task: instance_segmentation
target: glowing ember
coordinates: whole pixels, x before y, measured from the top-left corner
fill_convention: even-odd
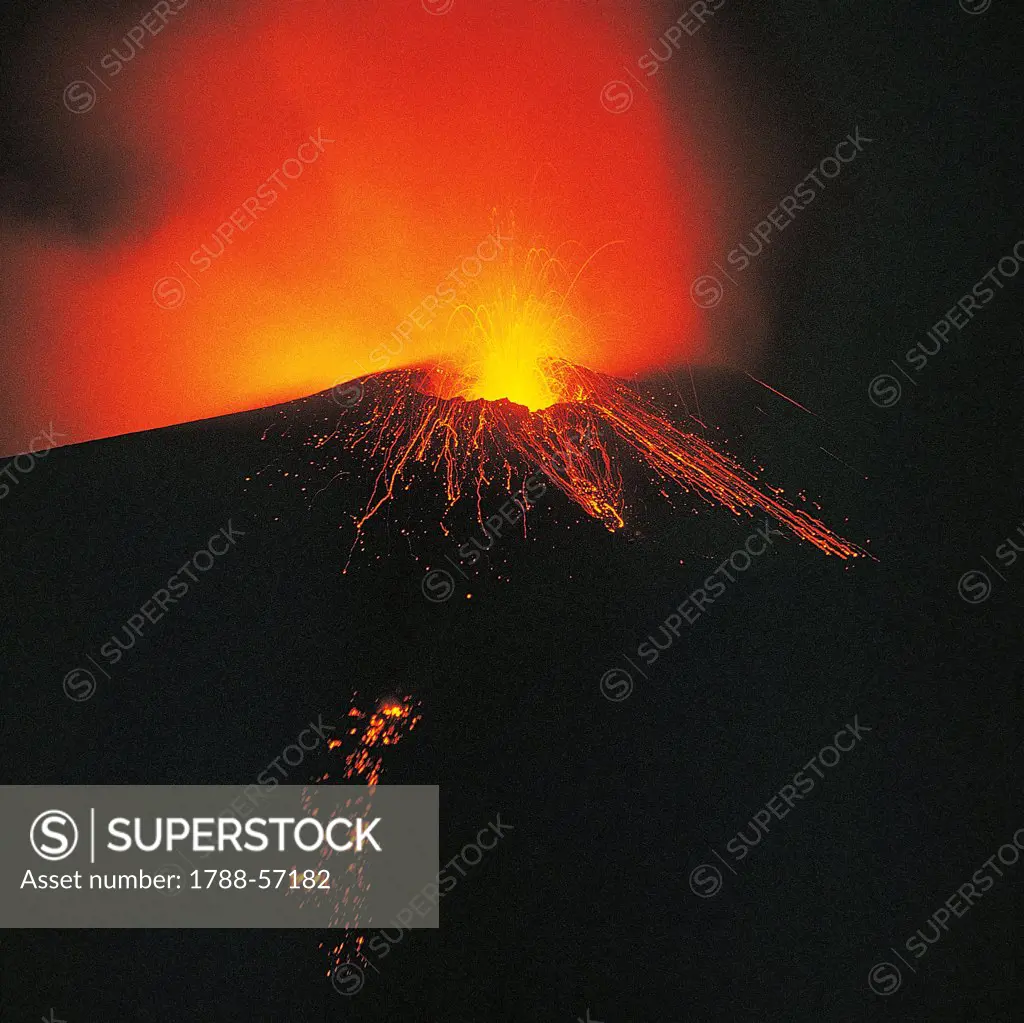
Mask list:
[[[570,309],[573,290],[587,268],[604,250],[597,250],[571,277],[564,255],[537,247],[530,248],[519,265],[515,248],[510,247],[507,260],[496,268],[498,280],[478,303],[460,303],[451,313],[445,337],[447,352],[439,359],[430,383],[431,392],[443,397],[493,401],[505,399],[536,412],[572,397],[563,391],[562,381],[544,369],[551,360],[568,358],[580,350],[586,336],[585,326]]]
[[[353,706],[347,714],[350,724],[346,740],[335,738],[328,740],[328,749],[333,751],[349,746],[351,750],[345,755],[341,784],[363,784],[371,786],[378,784],[382,772],[384,748],[395,745],[419,723],[421,715],[417,714],[411,697],[407,696],[400,700],[385,700],[374,711],[367,714]],[[331,775],[326,773],[317,781],[327,781]]]
[[[387,402],[373,406],[367,419],[352,430],[344,442],[364,455],[373,468],[371,495],[362,513],[355,518],[357,534],[403,486],[416,466],[425,465],[443,480],[449,507],[454,507],[467,493],[475,499],[479,518],[484,487],[499,479],[511,491],[517,463],[528,472],[540,470],[571,500],[613,532],[624,525],[627,510],[621,476],[607,440],[615,436],[649,468],[663,493],[667,482],[727,508],[735,515],[765,513],[826,553],[846,559],[864,554],[804,511],[790,506],[779,493],[759,484],[755,476],[697,436],[679,429],[622,382],[562,360],[542,359],[535,364],[549,391],[560,396],[559,402],[535,411],[509,400],[469,400],[424,393],[434,389],[438,373],[451,390],[447,372],[399,371],[397,389]],[[573,437],[589,438],[583,447],[569,441]]]
[[[577,282],[603,250],[593,253],[576,271],[570,271],[565,257],[534,246],[521,258],[513,247],[497,270],[498,280],[479,285],[480,300],[461,304],[451,312],[446,335],[446,355],[428,369],[401,370],[392,400],[373,405],[368,419],[348,433],[346,444],[366,457],[374,483],[365,509],[355,518],[356,536],[400,487],[409,487],[412,468],[423,464],[443,479],[449,508],[454,507],[468,490],[475,496],[480,521],[483,489],[497,479],[510,491],[517,466],[528,474],[541,470],[567,497],[613,532],[624,525],[626,509],[621,476],[606,438],[616,437],[651,470],[661,491],[667,482],[727,508],[735,515],[766,513],[827,554],[849,559],[865,553],[804,512],[785,503],[778,492],[759,486],[755,477],[695,435],[679,429],[620,380],[579,366],[570,358],[594,340],[595,329],[574,313],[571,304]],[[590,438],[582,447],[569,441],[575,436]]]
[[[348,389],[363,398],[357,417],[346,417],[334,429],[313,438],[312,445],[329,453],[339,442],[364,460],[371,483],[365,506],[354,518],[353,552],[361,543],[365,527],[391,499],[417,485],[419,475],[431,474],[443,488],[446,507],[439,525],[447,533],[446,516],[466,497],[475,503],[476,517],[482,526],[485,491],[495,484],[512,493],[517,481],[542,472],[567,498],[613,533],[625,525],[629,505],[622,474],[627,463],[645,468],[657,490],[670,500],[672,488],[693,493],[738,515],[766,514],[827,554],[848,560],[865,554],[732,460],[696,435],[675,425],[658,409],[617,378],[585,368],[575,357],[602,344],[596,323],[588,323],[571,306],[581,275],[603,254],[600,249],[574,270],[565,254],[533,246],[522,256],[513,245],[488,281],[479,281],[473,298],[451,308],[441,357],[430,364],[363,377]]]
[[[339,784],[363,784],[371,787],[364,810],[368,810],[372,799],[372,787],[379,783],[383,770],[386,749],[395,746],[417,726],[421,719],[411,695],[398,700],[383,700],[373,712],[366,713],[354,705],[347,713],[349,724],[345,739],[329,739],[328,749],[344,756]],[[350,883],[342,890],[337,880],[331,883],[339,889],[335,907],[335,920],[351,928],[359,923],[358,909],[364,887],[362,867],[358,860],[352,860],[346,870],[351,874]],[[329,967],[327,977],[339,963],[351,957],[360,957],[360,950],[365,941],[365,936],[349,929],[337,944],[328,949]],[[331,773],[326,772],[315,780],[315,784],[328,783]],[[317,865],[324,868],[330,856],[328,851]],[[316,896],[309,893],[302,893],[307,898]]]

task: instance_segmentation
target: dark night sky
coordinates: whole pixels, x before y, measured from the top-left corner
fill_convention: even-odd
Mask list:
[[[341,481],[310,512],[295,493],[243,483],[271,460],[297,457],[287,441],[259,439],[276,413],[263,411],[53,451],[0,504],[3,628],[2,779],[7,783],[246,783],[311,719],[345,710],[350,693],[413,692],[424,704],[424,724],[389,761],[386,781],[440,784],[445,860],[498,812],[516,831],[441,903],[441,931],[408,934],[352,1000],[326,986],[315,932],[7,932],[3,937],[0,1019],[115,1020],[576,1020],[589,1007],[593,1020],[994,1021],[1020,1020],[1019,863],[939,939],[889,998],[868,990],[868,971],[902,945],[1020,826],[1020,615],[1024,564],[1000,565],[995,550],[1024,524],[1019,448],[1022,278],[1018,276],[917,371],[903,356],[1019,239],[1019,10],[1006,0],[972,15],[951,0],[929,5],[804,3],[724,9],[704,42],[735,90],[728,113],[772,110],[765,137],[786,140],[786,168],[759,169],[752,208],[766,211],[855,125],[875,142],[760,259],[758,271],[773,297],[772,334],[756,373],[817,413],[808,416],[734,372],[696,374],[701,411],[743,463],[764,465],[764,477],[821,500],[823,518],[878,559],[846,566],[788,538],[739,578],[617,704],[603,699],[598,685],[751,531],[708,505],[697,518],[648,498],[641,535],[613,538],[557,497],[540,506],[529,540],[510,536],[495,563],[444,604],[422,599],[423,565],[394,531],[375,534],[384,559],[363,558],[342,576],[348,535],[338,529],[363,492],[358,474]],[[246,543],[86,704],[68,702],[59,683],[207,535],[231,517],[251,531]],[[871,730],[740,864],[714,898],[696,898],[688,880],[854,715]],[[4,121],[2,200],[30,216],[99,184],[81,167],[68,179],[58,157],[42,156],[15,103]],[[44,38],[45,17],[9,9],[7,74]],[[974,605],[958,594],[958,580],[977,568],[990,573],[991,597]],[[901,381],[901,400],[886,408],[869,400],[869,384],[882,373]],[[417,539],[415,553],[428,561],[447,549],[438,535]],[[333,405],[321,397],[292,412],[300,423]],[[391,511],[392,525],[415,507],[409,498]],[[685,370],[673,382],[691,398]]]

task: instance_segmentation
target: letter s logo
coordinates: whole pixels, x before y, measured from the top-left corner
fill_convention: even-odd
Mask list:
[[[42,858],[49,861],[58,861],[67,858],[76,848],[79,837],[77,825],[70,815],[61,810],[47,810],[37,816],[30,827],[30,843],[34,851]]]

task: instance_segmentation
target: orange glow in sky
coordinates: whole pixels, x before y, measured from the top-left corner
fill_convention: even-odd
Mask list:
[[[57,121],[87,149],[125,158],[111,229],[101,241],[2,227],[20,293],[0,311],[5,326],[25,336],[25,364],[12,378],[7,404],[15,411],[4,446],[12,450],[52,420],[76,442],[246,409],[315,392],[362,373],[420,363],[448,350],[451,309],[482,289],[502,296],[499,273],[509,256],[522,262],[531,248],[557,253],[570,277],[587,264],[573,287],[571,350],[559,353],[601,372],[629,375],[702,357],[701,322],[688,290],[716,244],[708,183],[682,111],[667,111],[655,79],[626,113],[612,113],[601,104],[601,92],[659,34],[622,4],[585,5],[575,0],[462,2],[448,6],[400,0],[351,5],[313,1],[217,9],[189,4],[114,77],[88,114],[61,111]],[[497,397],[510,364],[498,347],[481,373],[479,397]],[[526,374],[515,384],[527,404],[544,404]],[[98,59],[113,42],[104,36],[93,44]]]

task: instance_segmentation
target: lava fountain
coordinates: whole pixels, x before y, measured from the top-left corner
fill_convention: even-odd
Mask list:
[[[365,458],[371,483],[366,506],[355,517],[356,545],[365,526],[402,489],[409,489],[415,469],[426,466],[442,483],[449,509],[467,497],[475,500],[477,517],[482,522],[482,494],[495,482],[512,492],[520,469],[542,473],[568,498],[614,533],[626,523],[627,502],[611,439],[626,447],[649,469],[663,494],[671,487],[690,492],[737,515],[766,514],[825,553],[849,560],[866,553],[841,537],[698,436],[675,425],[663,413],[620,379],[589,369],[568,357],[586,341],[587,325],[572,308],[573,289],[590,260],[573,273],[560,255],[534,246],[518,262],[513,254],[486,296],[454,306],[449,314],[444,355],[431,365],[396,371],[397,386],[380,398],[371,395],[369,414],[357,425],[316,439],[319,446],[340,441]],[[356,391],[362,396],[367,380],[362,380]]]

